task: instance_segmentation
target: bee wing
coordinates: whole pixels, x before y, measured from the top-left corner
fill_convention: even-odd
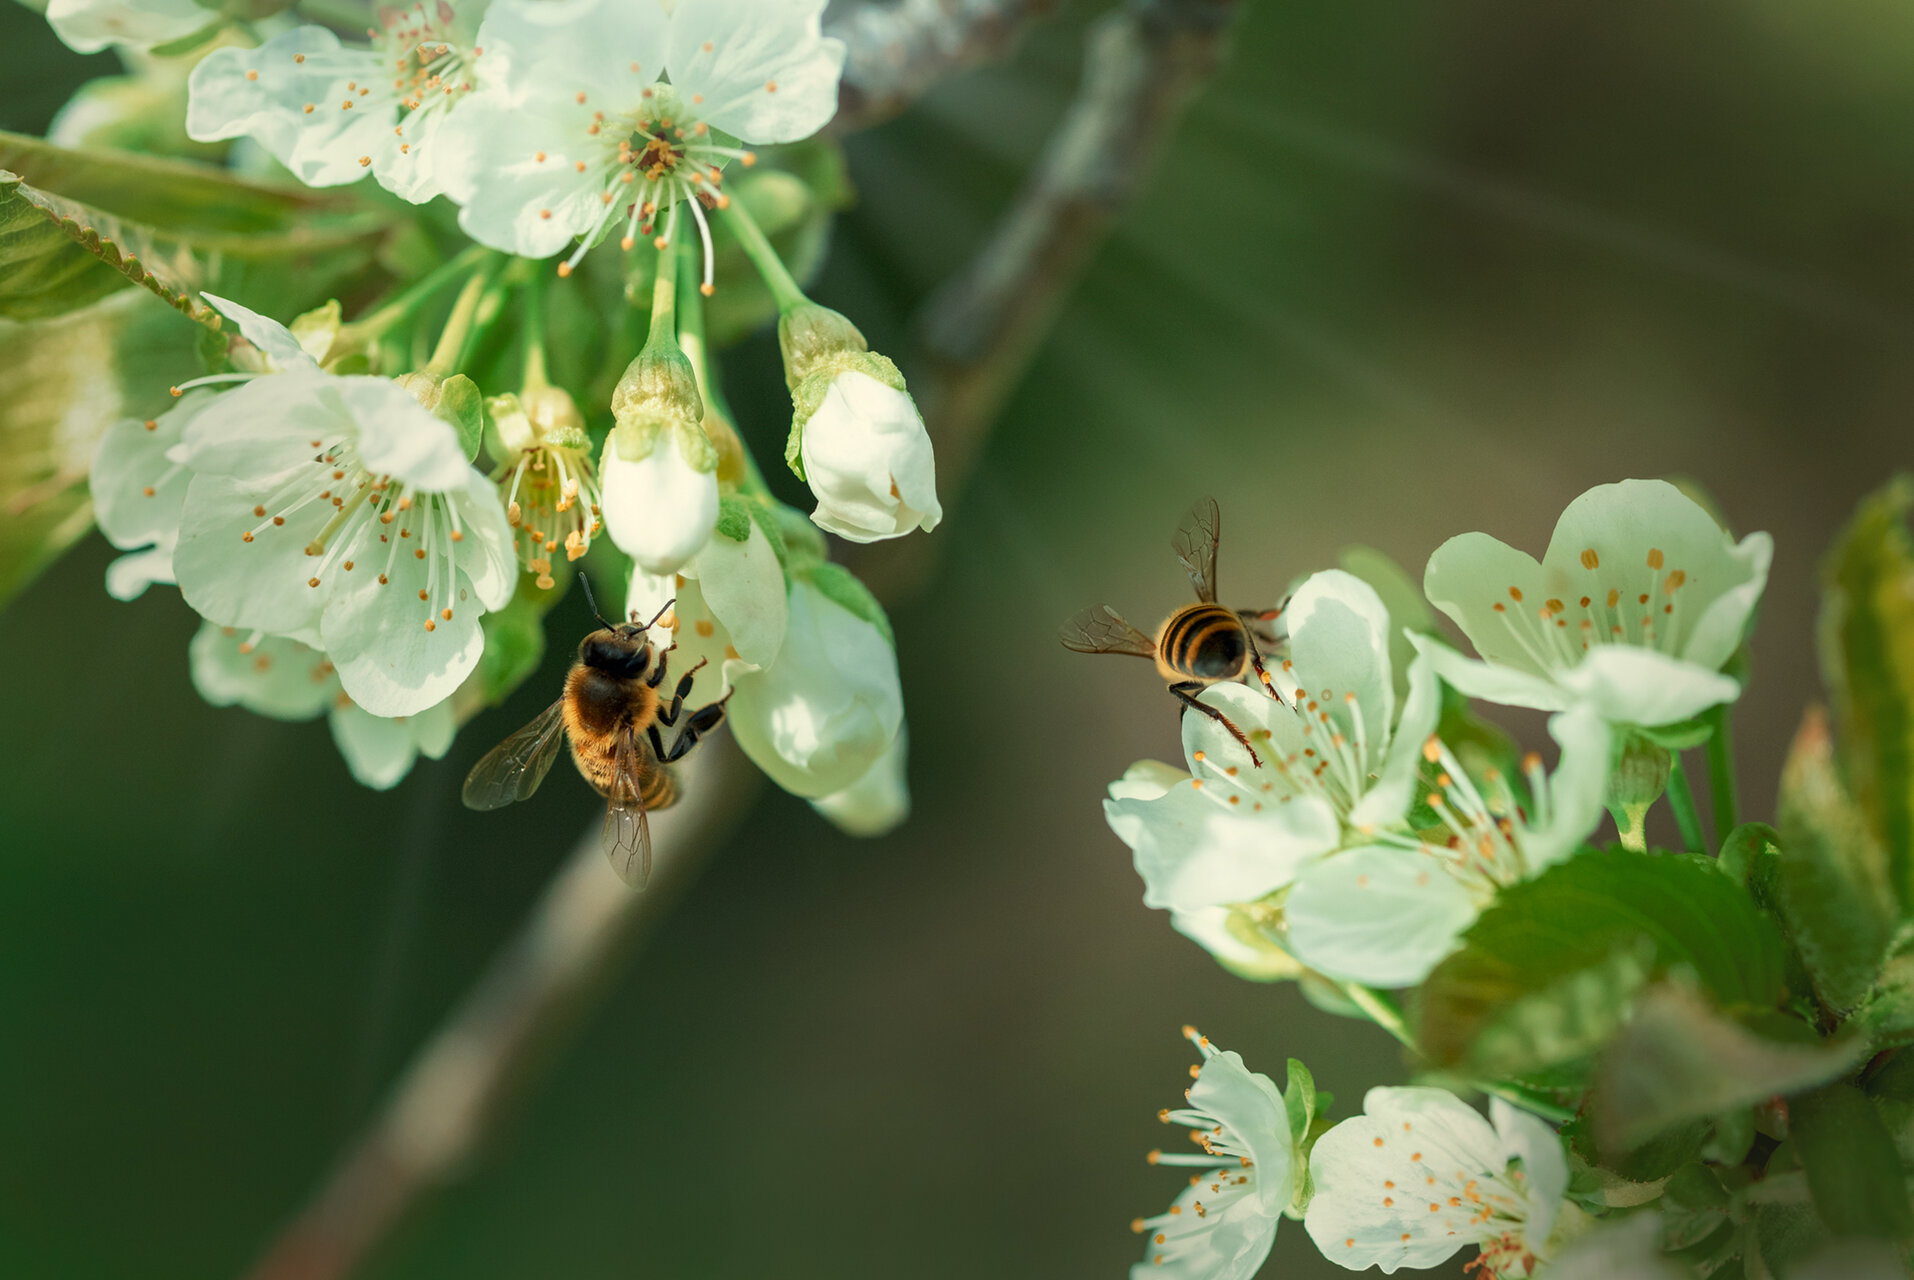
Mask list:
[[[1185,516],[1172,540],[1172,547],[1187,572],[1200,600],[1209,603],[1216,602],[1216,567],[1218,546],[1220,539],[1220,510],[1215,498],[1204,498],[1195,503]]]
[[[1084,609],[1063,624],[1059,632],[1059,639],[1066,648],[1082,653],[1119,653],[1151,658],[1157,653],[1153,639],[1126,621],[1106,604]]]
[[[641,781],[645,757],[636,735],[628,733],[622,737],[617,749],[614,777],[607,791],[608,809],[601,837],[601,846],[619,876],[636,889],[644,888],[651,872],[652,851],[647,817],[642,797]]]
[[[531,722],[505,739],[474,766],[464,783],[462,798],[466,807],[483,812],[529,798],[539,787],[555,760],[564,732],[561,698]]]

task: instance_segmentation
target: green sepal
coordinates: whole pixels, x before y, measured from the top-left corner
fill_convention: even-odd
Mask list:
[[[747,542],[754,522],[749,512],[750,501],[735,495],[723,495],[720,499],[718,519],[714,529],[715,534],[739,543]]]
[[[322,354],[314,356],[323,364],[328,363],[327,359],[343,325],[341,304],[335,298],[296,317],[287,328],[304,349],[311,353],[316,349]]]
[[[1713,733],[1713,723],[1704,717],[1696,717],[1666,725],[1650,727],[1635,726],[1631,731],[1653,745],[1675,752],[1692,749],[1708,743]]]
[[[1287,1087],[1282,1093],[1291,1139],[1294,1163],[1292,1199],[1285,1212],[1292,1218],[1300,1218],[1306,1210],[1314,1191],[1309,1168],[1309,1155],[1316,1136],[1313,1132],[1319,1100],[1312,1074],[1300,1060],[1290,1057],[1287,1061]]]
[[[462,450],[468,462],[478,459],[485,435],[485,420],[484,399],[476,383],[464,374],[458,374],[447,379],[440,385],[438,401],[435,411],[439,417],[453,425],[458,432]]]
[[[699,422],[681,422],[676,425],[675,436],[681,456],[694,471],[708,473],[715,471],[720,460],[717,450]]]
[[[895,648],[895,639],[889,619],[882,607],[864,584],[850,570],[836,563],[825,561],[812,566],[805,575],[812,586],[827,598],[876,628],[888,644]]]

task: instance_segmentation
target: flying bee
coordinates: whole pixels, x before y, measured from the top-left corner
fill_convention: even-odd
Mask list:
[[[1212,684],[1240,679],[1253,669],[1270,695],[1282,701],[1262,661],[1257,639],[1275,646],[1281,639],[1271,627],[1282,610],[1238,611],[1217,603],[1216,564],[1220,533],[1220,511],[1213,497],[1198,501],[1180,523],[1171,545],[1196,590],[1197,602],[1176,610],[1158,627],[1154,637],[1133,626],[1105,604],[1081,610],[1061,627],[1060,638],[1065,647],[1083,653],[1116,653],[1151,658],[1184,710],[1194,710],[1216,721],[1244,746],[1256,766],[1262,763],[1246,735],[1218,709],[1198,700],[1195,695]]]
[[[659,650],[647,635],[675,602],[667,602],[648,623],[609,624],[583,638],[559,700],[481,759],[468,774],[462,793],[466,807],[486,812],[531,797],[556,761],[560,740],[569,739],[572,760],[583,777],[609,802],[600,844],[618,874],[636,888],[644,888],[651,872],[652,854],[647,813],[670,806],[678,796],[671,767],[722,721],[729,695],[685,715],[683,704],[705,659],[683,672],[668,703],[660,693],[676,641]],[[675,730],[668,744],[663,730]]]

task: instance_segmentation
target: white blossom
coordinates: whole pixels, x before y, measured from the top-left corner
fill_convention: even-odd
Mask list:
[[[868,543],[936,527],[943,515],[936,493],[933,449],[920,415],[909,395],[862,371],[845,370],[832,379],[816,411],[800,426],[803,473],[818,501],[812,519],[821,527],[853,542]]]
[[[675,573],[707,544],[718,519],[720,494],[714,468],[701,469],[686,454],[678,430],[661,430],[655,436],[649,452],[637,460],[628,459],[620,449],[620,431],[614,430],[603,445],[600,469],[604,526],[613,543],[648,574]]]
[[[1296,1141],[1282,1094],[1266,1076],[1249,1071],[1237,1053],[1220,1050],[1191,1027],[1184,1031],[1204,1056],[1183,1106],[1158,1112],[1161,1122],[1189,1129],[1203,1154],[1150,1152],[1150,1163],[1192,1168],[1189,1184],[1163,1214],[1133,1221],[1133,1231],[1146,1236],[1144,1261],[1131,1267],[1131,1280],[1248,1280],[1257,1273],[1271,1249],[1284,1211],[1291,1205],[1298,1169]]]
[[[1564,510],[1541,563],[1481,532],[1453,537],[1432,555],[1425,576],[1426,595],[1468,636],[1481,658],[1471,660],[1428,636],[1414,637],[1442,677],[1465,694],[1505,705],[1556,711],[1587,702],[1611,723],[1655,727],[1682,721],[1738,696],[1739,684],[1720,670],[1737,649],[1766,583],[1773,547],[1769,534],[1752,533],[1736,544],[1700,506],[1663,480],[1630,480],[1590,489]]]
[[[821,0],[678,0],[668,7],[649,0],[499,0],[488,10],[476,41],[485,51],[487,82],[457,111],[440,140],[447,195],[462,206],[460,225],[480,243],[526,256],[547,257],[582,236],[568,268],[608,229],[622,224],[627,249],[639,235],[675,236],[682,207],[706,244],[706,283],[710,284],[709,234],[700,197],[724,206],[723,171],[732,159],[754,159],[736,144],[793,142],[817,132],[834,114],[844,47],[820,33]]]
[[[80,53],[94,53],[114,45],[143,50],[184,38],[207,27],[220,16],[216,8],[203,7],[193,0],[49,0],[45,14],[55,33],[69,47]]]
[[[1569,1175],[1560,1140],[1546,1124],[1493,1098],[1490,1104],[1492,1123],[1445,1090],[1421,1087],[1371,1089],[1364,1099],[1364,1114],[1336,1124],[1315,1143],[1309,1162],[1313,1191],[1304,1219],[1306,1230],[1327,1259],[1351,1270],[1435,1267],[1469,1244],[1479,1247],[1482,1274],[1502,1280],[1528,1277],[1545,1256],[1547,1239],[1561,1206]]]
[[[310,25],[284,31],[256,49],[221,48],[206,57],[192,73],[186,131],[198,142],[249,136],[262,145],[301,181],[316,188],[351,183],[372,172],[383,187],[414,203],[426,202],[443,191],[443,150],[436,138],[472,88],[478,53],[462,30],[457,10],[446,0],[419,1],[409,8],[383,7],[371,47],[347,46],[328,28]]]
[[[394,381],[364,376],[338,377],[311,370],[278,375],[224,394],[194,418],[181,443],[181,460],[195,473],[186,494],[175,568],[184,598],[208,620],[252,633],[287,636],[327,652],[352,700],[378,716],[412,715],[445,699],[475,666],[483,643],[479,616],[508,602],[516,580],[511,533],[491,482],[467,463],[453,427],[431,414]]]
[[[158,418],[120,420],[108,428],[97,443],[88,478],[96,519],[102,532],[114,546],[130,553],[112,562],[105,578],[110,595],[129,601],[143,593],[150,584],[174,582],[173,553],[178,539],[181,511],[191,474],[177,459],[182,432],[190,420],[216,398],[213,392],[194,389]]]

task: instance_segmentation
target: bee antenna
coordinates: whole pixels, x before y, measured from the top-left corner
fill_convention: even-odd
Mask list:
[[[588,604],[597,620],[607,628],[612,628],[613,624],[604,618],[596,605],[588,576],[581,572],[577,575],[586,595]]]
[[[675,604],[675,596],[665,602],[648,623],[644,624],[646,631],[656,624]]]

